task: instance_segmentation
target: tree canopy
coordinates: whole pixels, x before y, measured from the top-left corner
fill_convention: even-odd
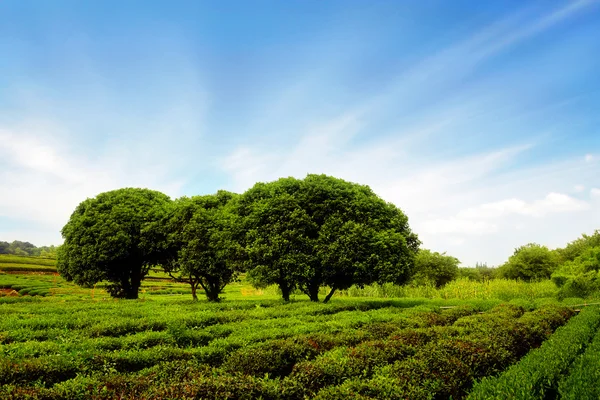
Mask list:
[[[144,228],[164,215],[164,209],[170,202],[169,197],[159,192],[147,189],[126,188],[103,193],[94,198],[83,201],[75,210],[61,232],[65,243],[59,248],[57,264],[57,269],[62,276],[80,285],[89,287],[101,281],[109,281],[108,292],[115,297],[133,299],[138,297],[138,292],[142,279],[147,275],[150,265],[157,263],[157,256]]]
[[[407,216],[395,206],[382,200],[368,187],[324,175],[309,175],[304,179],[284,178],[268,183],[258,183],[241,196],[237,204],[237,211],[242,218],[248,255],[249,278],[258,286],[277,284],[281,290],[283,298],[287,301],[293,289],[298,289],[308,295],[311,300],[319,301],[319,288],[326,286],[331,288],[324,301],[328,301],[336,290],[346,289],[353,285],[389,282],[402,284],[412,276],[415,255],[420,243],[416,235],[410,230]]]
[[[547,247],[534,243],[530,243],[516,249],[505,264],[500,267],[500,272],[501,276],[511,279],[518,279],[526,281],[531,281],[545,279],[549,279],[551,275],[559,265],[559,259],[555,253]]]
[[[567,244],[564,248],[560,248],[556,250],[562,262],[572,261],[584,253],[588,250],[595,247],[600,247],[600,230],[596,230],[593,234],[590,235],[584,234],[579,238]]]
[[[0,241],[0,254],[10,254],[24,256],[39,256],[46,257],[55,258],[56,256],[57,247],[53,246],[47,246],[37,247],[30,242],[26,242],[15,240],[11,243],[4,241]]]
[[[456,258],[443,253],[433,252],[427,249],[423,249],[418,252],[415,261],[415,274],[412,280],[416,283],[430,283],[437,287],[440,287],[457,278],[459,274],[459,267],[460,261]]]
[[[209,301],[218,301],[220,294],[226,285],[236,278],[242,267],[243,249],[239,239],[239,219],[232,211],[231,203],[236,194],[220,190],[217,194],[182,198],[176,200],[167,207],[164,217],[147,228],[149,235],[154,235],[152,241],[161,257],[160,262],[166,272],[178,281],[187,283],[191,285],[193,299],[197,301],[197,287],[202,287]]]

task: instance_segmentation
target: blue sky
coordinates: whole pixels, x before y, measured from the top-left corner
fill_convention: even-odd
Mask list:
[[[371,186],[380,196],[404,209],[425,247],[453,254],[467,266],[478,262],[499,265],[520,245],[535,241],[555,248],[600,226],[600,1],[282,1],[43,1],[5,0],[0,3],[0,199],[0,240],[27,240],[39,245],[61,243],[60,230],[78,203],[101,192],[127,186],[156,188],[173,197],[211,193],[221,188],[241,192],[258,182],[322,172]]]

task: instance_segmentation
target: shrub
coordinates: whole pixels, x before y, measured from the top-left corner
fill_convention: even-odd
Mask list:
[[[476,384],[468,398],[472,400],[481,399],[532,399],[551,398],[556,395],[558,380],[574,359],[582,352],[600,324],[600,308],[586,308],[566,325],[558,329],[550,339],[543,343],[541,347],[531,352],[518,363],[514,365],[497,377],[484,379]]]

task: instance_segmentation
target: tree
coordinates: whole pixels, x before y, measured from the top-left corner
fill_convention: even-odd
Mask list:
[[[579,256],[586,252],[589,248],[600,247],[600,230],[596,230],[592,235],[583,234],[581,237],[567,244],[564,248],[556,250],[562,262],[573,261]]]
[[[278,285],[286,302],[294,289],[304,292],[313,301],[319,301],[319,289],[324,286],[330,287],[324,302],[328,302],[336,290],[346,289],[353,285],[363,285],[375,282],[392,282],[400,284],[406,282],[411,276],[416,252],[420,243],[416,235],[409,229],[407,216],[395,206],[382,200],[367,187],[324,175],[309,175],[303,180],[286,177],[270,183],[258,183],[241,196],[237,204],[237,211],[243,218],[249,261],[249,277],[256,286]]]
[[[39,256],[43,257],[52,258],[56,258],[58,247],[52,245],[50,246],[43,246],[38,248],[39,252]]]
[[[588,248],[573,260],[563,263],[552,275],[553,282],[560,288],[558,296],[561,299],[567,297],[586,297],[595,292],[600,291],[600,246]]]
[[[475,267],[460,267],[458,270],[458,277],[480,282],[495,279],[498,273],[498,268],[489,267],[484,263],[476,263]]]
[[[31,243],[16,240],[9,244],[9,253],[17,255],[30,256],[36,255],[35,252],[36,246]]]
[[[9,254],[10,250],[10,245],[9,243],[4,241],[0,241],[0,254]]]
[[[459,274],[459,270],[458,266],[460,262],[456,257],[449,256],[444,253],[433,252],[427,249],[423,249],[418,252],[415,261],[415,274],[412,281],[419,283],[431,283],[438,288],[457,278]]]
[[[66,279],[79,285],[89,287],[101,281],[109,281],[108,291],[114,297],[132,299],[136,299],[142,281],[149,271],[150,266],[157,262],[157,257],[144,229],[149,224],[158,220],[164,213],[164,208],[171,202],[167,195],[147,189],[125,188],[99,194],[96,198],[88,199],[79,204],[62,230],[64,244],[59,247],[57,265],[58,272]]]
[[[514,253],[505,264],[500,267],[500,273],[503,277],[511,279],[518,279],[526,281],[531,281],[545,279],[549,279],[560,263],[556,253],[544,246],[533,243],[515,249]]]
[[[157,235],[152,241],[157,245],[157,250],[162,256],[160,262],[164,269],[173,279],[190,284],[193,299],[197,300],[197,287],[202,287],[209,301],[217,301],[225,286],[236,278],[241,269],[243,254],[243,248],[239,241],[237,232],[239,228],[238,218],[231,210],[231,203],[236,194],[220,190],[216,195],[197,196],[190,198],[184,197],[175,201],[169,206],[163,219],[148,227],[149,234]]]

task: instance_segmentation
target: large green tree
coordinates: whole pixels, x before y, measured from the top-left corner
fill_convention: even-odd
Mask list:
[[[556,253],[546,247],[535,243],[531,243],[515,249],[514,254],[510,256],[507,262],[499,268],[499,274],[503,277],[511,279],[518,279],[526,281],[532,281],[544,279],[549,279],[559,264],[559,259]]]
[[[152,241],[161,257],[160,263],[166,272],[176,280],[190,284],[193,299],[197,300],[197,288],[202,287],[209,301],[217,301],[225,286],[236,278],[242,267],[244,251],[239,239],[239,228],[238,217],[232,211],[231,201],[238,195],[224,191],[220,191],[214,195],[197,196],[189,198],[185,197],[175,200],[168,208],[163,218],[147,228],[148,234],[152,235]]]
[[[237,211],[243,219],[243,225],[246,231],[246,242],[249,259],[249,278],[258,286],[274,284],[278,285],[286,302],[294,289],[298,289],[308,295],[312,301],[319,301],[319,289],[324,286],[331,288],[324,301],[329,300],[335,291],[346,289],[353,285],[389,282],[401,284],[407,281],[413,272],[414,258],[420,243],[417,237],[410,229],[406,215],[395,206],[382,200],[368,187],[324,175],[308,175],[305,179],[285,178],[269,183],[259,183],[242,195],[237,203]]]
[[[94,198],[88,199],[79,204],[62,230],[64,241],[58,252],[57,269],[63,277],[80,285],[88,287],[102,281],[109,281],[108,291],[114,297],[132,299],[136,299],[142,281],[149,271],[150,266],[157,262],[157,255],[145,231],[145,227],[163,217],[165,208],[170,202],[169,197],[159,192],[146,189],[126,188],[103,193]]]

